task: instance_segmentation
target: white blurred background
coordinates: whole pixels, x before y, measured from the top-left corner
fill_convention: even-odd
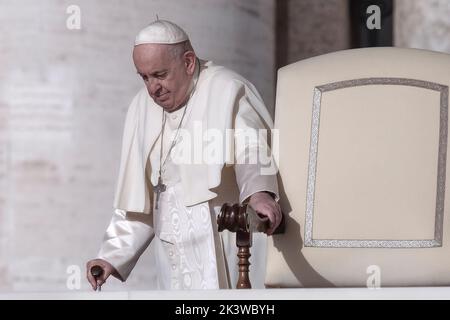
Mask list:
[[[107,0],[0,0],[0,292],[89,290],[84,269],[86,261],[95,256],[112,212],[112,203],[118,170],[123,123],[128,104],[143,84],[137,75],[131,57],[133,41],[137,32],[157,17],[174,21],[186,30],[200,58],[212,60],[237,71],[254,83],[273,113],[274,107],[277,68],[298,60],[325,53],[352,47],[348,0],[133,0],[129,1]],[[428,49],[450,53],[450,0],[394,0],[393,45]],[[151,253],[147,250],[125,285],[113,279],[103,290],[141,290],[155,288]],[[74,11],[66,12],[72,4],[80,8],[80,29],[68,29],[67,24]],[[81,288],[66,285],[69,278],[80,270]]]

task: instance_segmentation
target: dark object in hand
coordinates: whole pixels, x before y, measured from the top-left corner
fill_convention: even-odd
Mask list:
[[[97,278],[101,277],[103,273],[103,269],[100,266],[96,265],[91,268],[91,273],[93,277],[97,280]]]
[[[103,268],[97,265],[96,265],[92,267],[90,271],[92,275],[95,278],[96,282],[97,282],[99,278],[103,275],[104,271]],[[97,287],[97,291],[101,292],[101,285],[98,285]]]
[[[102,276],[103,272],[103,271],[102,267],[98,266],[93,266],[91,269],[91,273],[94,278],[98,278]]]

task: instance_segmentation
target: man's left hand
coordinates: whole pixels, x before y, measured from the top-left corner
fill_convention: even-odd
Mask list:
[[[258,192],[253,194],[250,198],[248,205],[250,205],[256,213],[268,218],[270,222],[270,227],[267,231],[267,235],[271,235],[281,222],[282,216],[281,209],[279,205],[268,192]]]

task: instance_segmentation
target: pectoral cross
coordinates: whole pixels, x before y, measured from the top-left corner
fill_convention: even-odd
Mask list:
[[[156,202],[155,209],[158,209],[158,205],[160,197],[160,194],[165,191],[166,191],[166,186],[167,185],[163,184],[161,176],[160,175],[158,179],[158,183],[155,187],[154,190],[156,193]]]

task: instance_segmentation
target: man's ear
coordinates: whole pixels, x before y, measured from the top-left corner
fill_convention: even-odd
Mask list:
[[[184,60],[184,62],[187,74],[190,76],[194,74],[195,68],[196,57],[194,52],[192,51],[186,51],[183,56]]]

